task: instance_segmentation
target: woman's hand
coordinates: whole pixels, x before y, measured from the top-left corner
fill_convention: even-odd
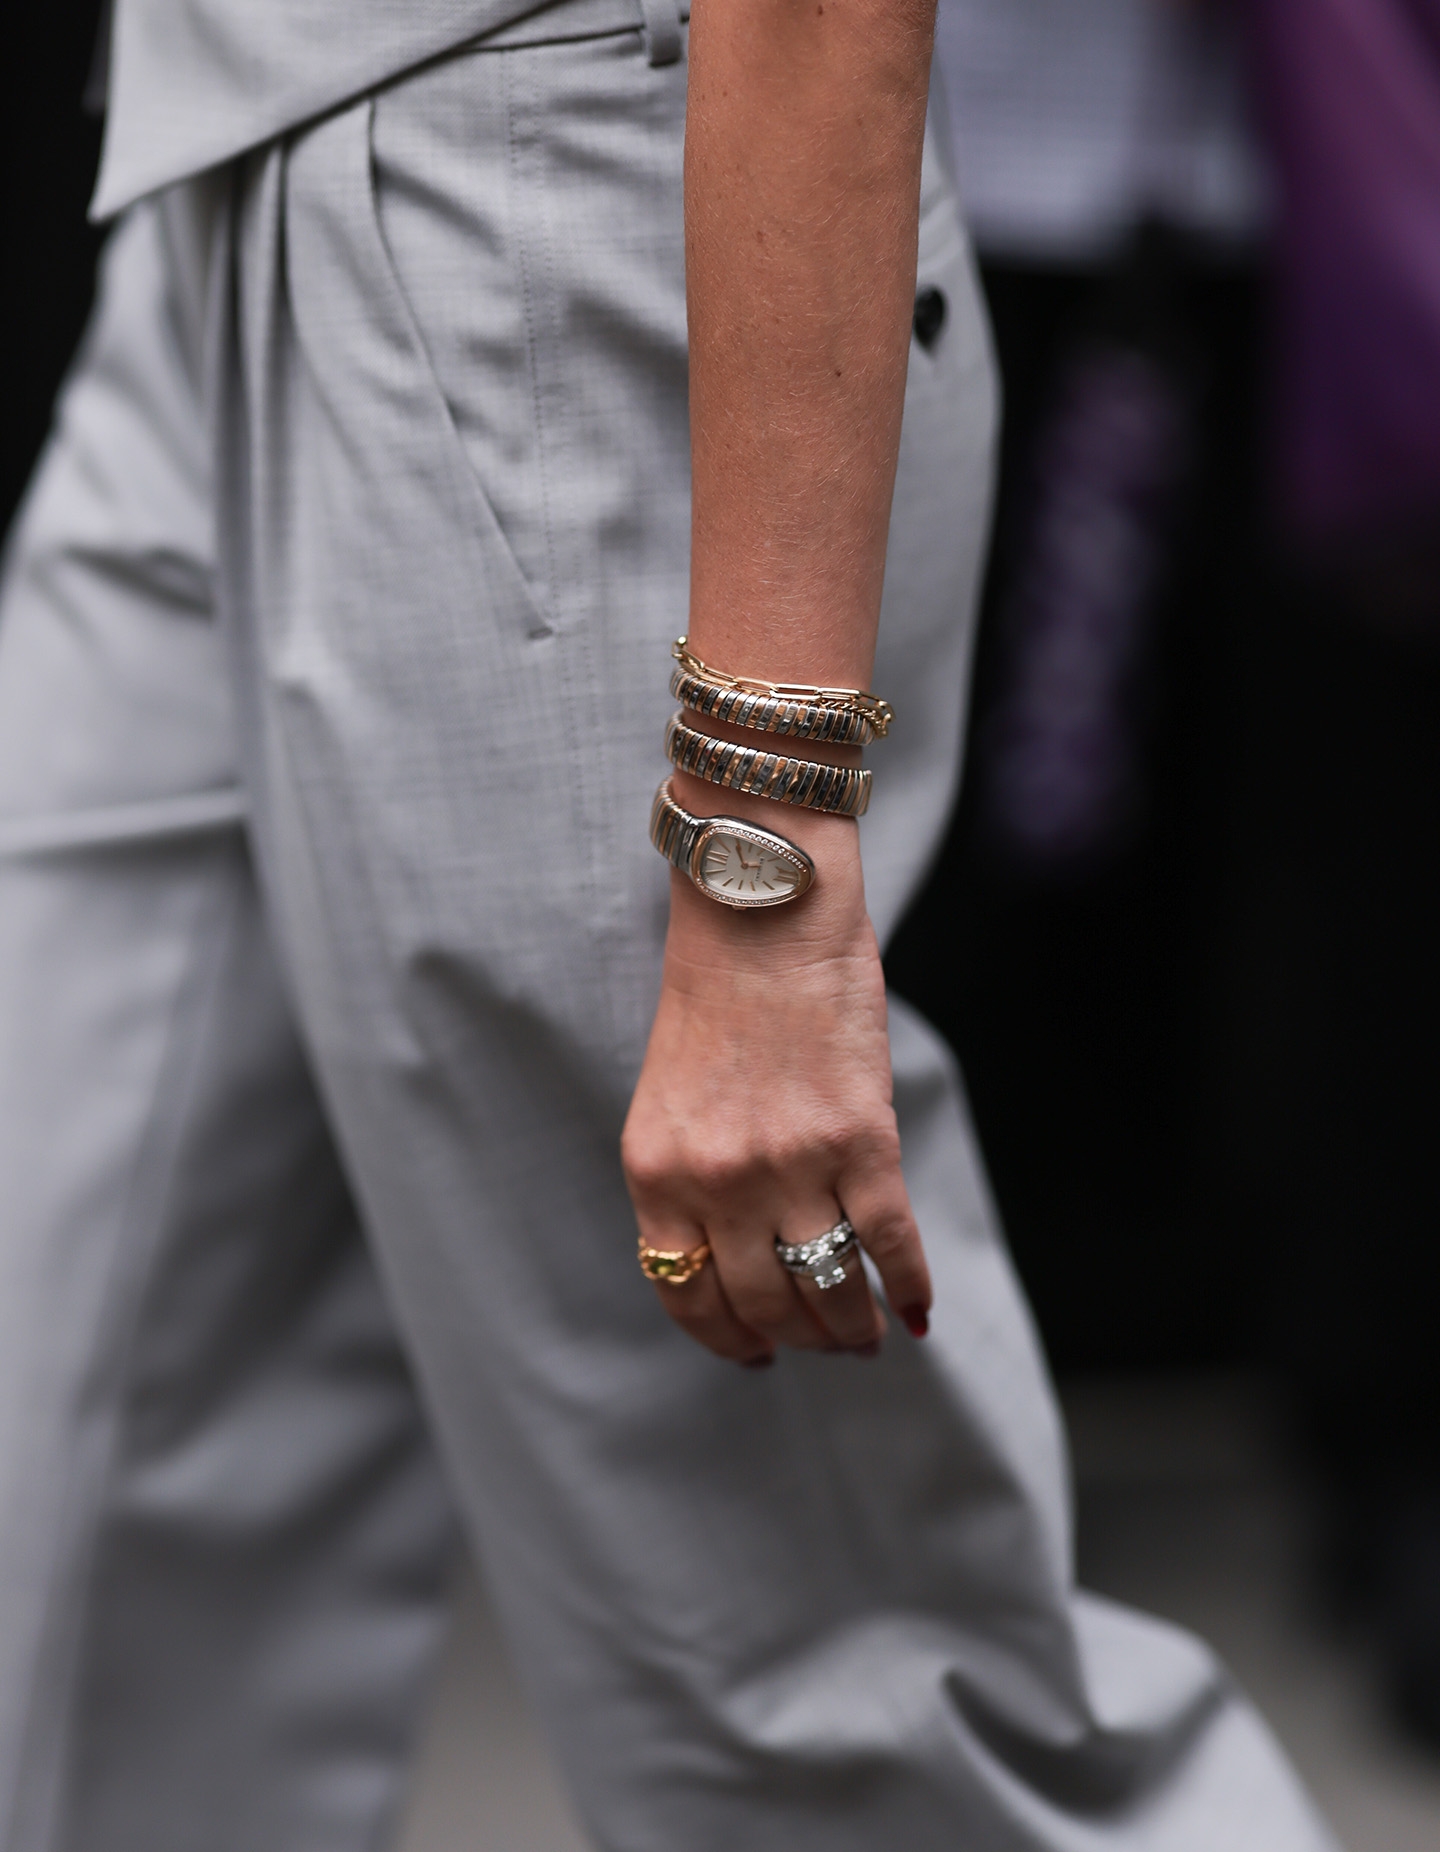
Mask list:
[[[621,1148],[643,1241],[659,1250],[692,1250],[708,1242],[712,1261],[684,1285],[657,1284],[661,1304],[691,1335],[721,1356],[750,1364],[769,1362],[777,1345],[872,1354],[886,1327],[861,1265],[852,1261],[845,1284],[823,1291],[783,1270],[773,1243],[811,1240],[847,1217],[879,1273],[891,1305],[919,1335],[930,1303],[929,1275],[902,1177],[892,1093],[884,984],[874,932],[865,912],[855,825],[843,819],[806,817],[800,827],[781,826],[811,852],[821,869],[818,886],[800,901],[773,910],[739,913],[720,907],[676,874],[661,998]],[[777,827],[776,806],[768,804],[765,824]]]
[[[698,654],[731,674],[865,688],[872,668],[914,307],[920,174],[935,0],[861,0],[800,6],[795,0],[691,0],[684,207],[694,496],[688,633]],[[930,1301],[930,1282],[900,1170],[881,965],[864,904],[856,826],[676,777],[677,796],[692,813],[740,813],[792,837],[816,862],[817,885],[794,903],[751,913],[727,911],[676,875],[660,1005],[624,1135],[623,1161],[645,1244],[665,1252],[710,1245],[713,1259],[685,1284],[656,1286],[666,1310],[712,1350],[743,1362],[770,1361],[778,1344],[864,1351],[878,1344],[885,1324],[860,1265],[826,1292],[785,1272],[773,1243],[812,1240],[847,1217],[878,1270],[890,1304],[918,1333]]]

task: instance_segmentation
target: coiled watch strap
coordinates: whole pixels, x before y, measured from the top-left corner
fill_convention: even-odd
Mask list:
[[[679,770],[726,788],[828,813],[859,817],[868,809],[872,783],[871,771],[787,756],[714,738],[688,726],[678,712],[666,726],[665,753]]]

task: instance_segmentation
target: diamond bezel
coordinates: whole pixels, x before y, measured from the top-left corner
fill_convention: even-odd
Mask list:
[[[801,851],[778,835],[732,818],[714,818],[706,821],[694,840],[689,859],[690,880],[710,899],[739,911],[787,904],[803,895],[813,884],[815,873],[813,861]],[[796,872],[796,886],[786,894],[746,897],[733,896],[709,884],[702,873],[706,848],[713,839],[722,835],[764,848]]]

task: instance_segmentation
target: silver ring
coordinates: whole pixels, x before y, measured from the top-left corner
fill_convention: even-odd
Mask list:
[[[843,1220],[819,1236],[801,1243],[789,1244],[777,1237],[774,1242],[775,1252],[783,1267],[794,1275],[811,1280],[819,1290],[826,1290],[844,1283],[848,1276],[846,1263],[858,1246],[855,1230],[848,1220]]]

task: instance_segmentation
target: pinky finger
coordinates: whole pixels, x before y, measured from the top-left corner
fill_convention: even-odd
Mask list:
[[[882,1174],[846,1179],[840,1192],[848,1217],[879,1275],[890,1306],[914,1336],[924,1335],[932,1302],[932,1285],[919,1231],[898,1166]]]

